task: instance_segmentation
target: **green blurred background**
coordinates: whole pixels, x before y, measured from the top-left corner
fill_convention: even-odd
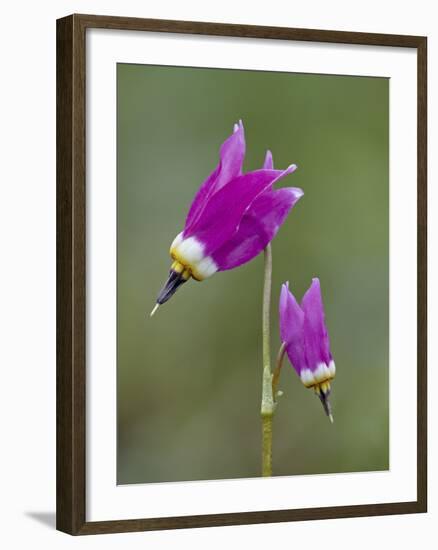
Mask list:
[[[238,119],[244,119],[247,147],[244,171],[261,167],[266,149],[271,148],[277,169],[296,162],[299,169],[280,184],[301,187],[305,193],[273,241],[273,268],[272,354],[279,346],[277,305],[281,283],[287,280],[299,300],[315,275],[320,278],[337,375],[333,385],[332,402],[335,420],[331,426],[316,396],[304,387],[288,362],[283,369],[280,388],[284,391],[274,421],[274,475],[384,470],[389,468],[388,268],[389,80],[372,78],[118,64],[118,342],[118,484],[260,476],[261,310],[263,255],[237,269],[217,274],[202,283],[190,281],[150,320],[149,314],[170,267],[169,244],[182,229],[194,192],[218,163],[218,150]]]

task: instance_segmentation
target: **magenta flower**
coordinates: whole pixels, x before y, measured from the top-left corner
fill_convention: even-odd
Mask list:
[[[282,284],[279,307],[280,331],[282,341],[285,345],[286,352],[291,363],[306,387],[313,388],[320,399],[327,415],[333,421],[330,404],[328,400],[330,392],[330,381],[335,377],[335,365],[330,349],[329,337],[325,323],[324,311],[319,278],[314,278],[310,287],[305,294],[300,306],[289,289],[289,283]]]
[[[173,260],[167,282],[157,297],[157,306],[164,303],[173,295],[177,288],[191,277],[198,281],[202,281],[217,272],[232,269],[249,261],[259,254],[274,237],[291,209],[303,194],[301,189],[291,187],[274,190],[273,185],[297,168],[293,164],[284,170],[274,170],[271,152],[267,152],[263,168],[243,174],[242,168],[245,152],[245,141],[243,125],[241,121],[234,128],[233,134],[221,145],[219,164],[201,186],[195,196],[188,213],[183,231],[177,235],[170,247],[170,254]]]

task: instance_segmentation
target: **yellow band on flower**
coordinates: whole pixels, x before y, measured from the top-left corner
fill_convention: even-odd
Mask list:
[[[327,379],[327,381],[317,384],[313,386],[315,393],[319,395],[322,391],[323,394],[327,394],[330,390],[331,386],[329,381]]]
[[[189,279],[191,275],[191,273],[190,269],[186,268],[183,264],[177,261],[174,261],[171,266],[171,270],[177,273],[180,273],[185,280]]]

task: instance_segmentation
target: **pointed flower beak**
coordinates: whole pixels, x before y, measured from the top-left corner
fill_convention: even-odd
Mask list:
[[[178,273],[172,270],[170,270],[168,279],[163,287],[160,292],[157,298],[157,304],[161,305],[168,301],[176,291],[183,283],[187,282],[188,279],[184,278],[181,273]]]
[[[176,236],[170,248],[170,255],[174,261],[167,281],[157,298],[157,304],[165,303],[185,281],[191,278],[200,281],[210,277],[216,272],[235,268],[249,261],[259,254],[275,236],[291,209],[302,196],[303,190],[296,188],[282,188],[274,191],[273,185],[296,170],[296,165],[292,164],[284,170],[274,170],[272,156],[268,150],[262,169],[242,174],[242,167],[246,148],[243,123],[239,121],[233,128],[233,132],[221,146],[219,164],[200,187],[194,198],[189,210],[183,231]]]
[[[279,308],[280,331],[282,340],[285,344],[288,358],[305,386],[313,389],[321,401],[326,414],[333,423],[333,417],[329,398],[331,391],[331,382],[334,378],[336,369],[330,349],[329,337],[326,326],[319,279],[314,278],[310,287],[305,294],[300,305],[290,291],[288,282],[282,285]]]

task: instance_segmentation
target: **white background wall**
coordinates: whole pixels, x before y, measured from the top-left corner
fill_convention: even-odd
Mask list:
[[[29,2],[17,0],[2,5],[0,86],[1,176],[0,225],[1,250],[0,287],[0,369],[0,542],[3,548],[95,548],[99,545],[114,548],[124,545],[129,548],[189,546],[193,548],[216,548],[231,547],[270,548],[283,545],[292,548],[356,549],[383,548],[386,543],[401,550],[415,547],[436,548],[434,522],[438,522],[437,476],[434,467],[438,458],[437,400],[430,398],[430,502],[428,515],[386,517],[133,534],[75,538],[54,531],[55,482],[55,19],[73,12],[330,29],[429,35],[429,129],[430,289],[430,387],[432,391],[438,384],[437,353],[433,343],[437,328],[437,292],[432,284],[437,278],[437,212],[438,190],[432,185],[437,175],[436,152],[438,148],[436,125],[438,19],[434,12],[435,1],[369,0],[358,2],[342,0],[297,2],[246,0],[225,0],[213,3],[190,0],[163,0],[157,3],[132,0],[107,0],[103,3],[96,0]]]

